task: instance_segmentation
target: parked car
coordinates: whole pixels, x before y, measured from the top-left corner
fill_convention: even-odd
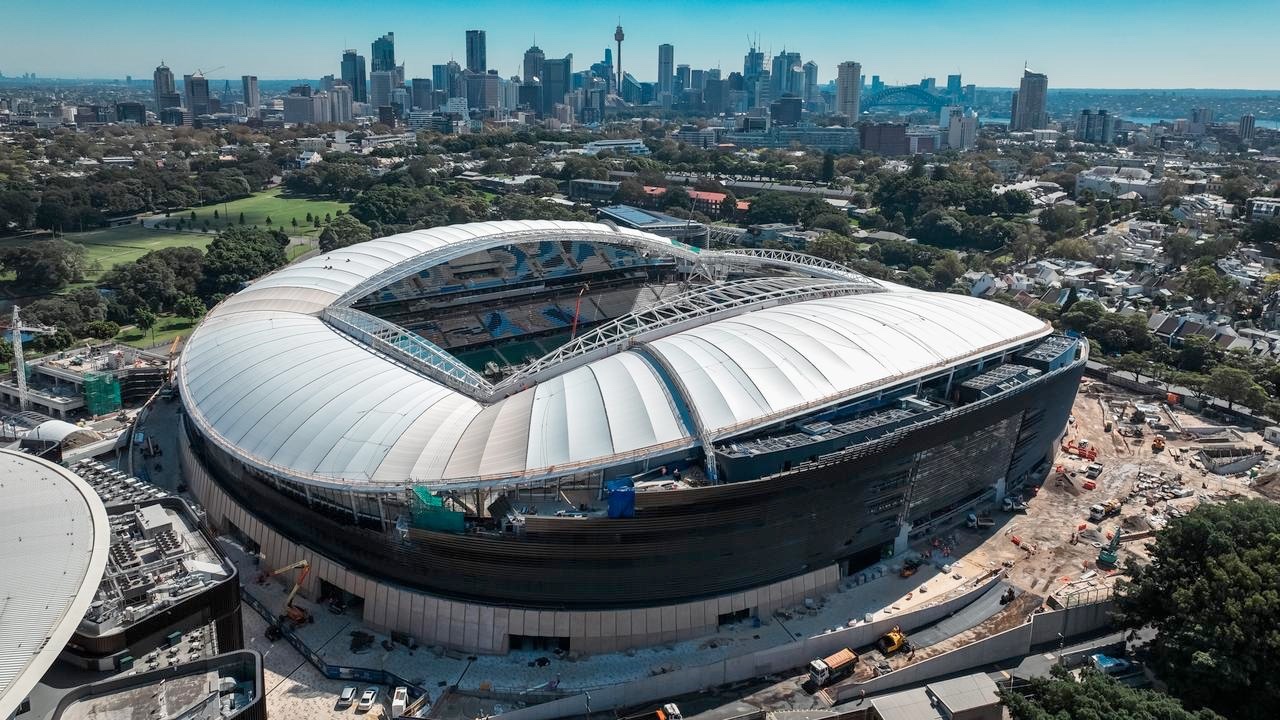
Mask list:
[[[338,706],[344,708],[350,706],[355,701],[357,690],[354,686],[347,686],[342,689],[338,699]]]
[[[361,696],[357,707],[357,711],[364,712],[370,711],[377,701],[378,693],[378,688],[371,687],[366,689]]]

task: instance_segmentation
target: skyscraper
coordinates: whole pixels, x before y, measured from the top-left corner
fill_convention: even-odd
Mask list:
[[[252,117],[257,115],[257,111],[261,104],[257,76],[245,75],[242,78],[242,89],[248,116]]]
[[[181,100],[176,91],[175,79],[171,70],[163,62],[155,68],[153,75],[153,90],[157,113],[167,107],[176,107],[181,105]]]
[[[953,100],[960,98],[963,93],[962,76],[959,74],[953,74],[947,76],[947,95]]]
[[[693,88],[691,67],[687,64],[681,64],[676,66],[674,85],[674,90],[678,93]]]
[[[848,123],[857,122],[860,112],[860,99],[862,86],[861,65],[854,61],[846,61],[839,64],[837,69],[836,92],[836,113],[847,118]]]
[[[764,71],[765,55],[753,43],[744,57],[744,63],[742,77],[748,104],[753,104],[755,100],[755,91],[756,83],[760,75]]]
[[[1250,114],[1241,115],[1238,125],[1238,133],[1241,140],[1246,142],[1253,139],[1255,132],[1255,124],[1256,120],[1254,115]]]
[[[435,105],[433,98],[433,84],[432,79],[426,78],[414,78],[411,80],[412,96],[412,103],[413,107],[423,110],[435,110]]]
[[[371,72],[386,71],[394,72],[396,69],[394,43],[394,32],[388,32],[383,36],[374,41],[371,47]]]
[[[800,53],[783,51],[772,59],[771,84],[771,95],[776,99],[786,94],[801,97],[803,92],[803,68]]]
[[[563,58],[559,59],[548,59],[544,61],[542,84],[543,90],[543,114],[549,116],[554,115],[555,105],[564,103],[566,94],[570,91],[572,78],[572,53]]]
[[[525,51],[523,58],[523,70],[522,79],[524,84],[529,84],[536,80],[540,81],[543,73],[545,58],[544,52],[538,46],[534,45]]]
[[[368,103],[367,90],[367,81],[366,62],[364,57],[357,54],[356,50],[348,49],[343,53],[341,65],[341,78],[350,88],[354,102]]]
[[[209,88],[207,79],[200,73],[184,76],[184,89],[186,100],[186,107],[196,116],[209,113]]]
[[[391,105],[391,94],[395,84],[395,70],[375,70],[370,74],[369,103],[375,108]]]
[[[1102,109],[1095,112],[1085,108],[1079,115],[1076,128],[1075,139],[1084,142],[1096,144],[1110,144],[1114,143],[1115,117],[1109,114],[1107,110]]]
[[[669,98],[672,93],[675,69],[674,62],[674,45],[664,43],[658,46],[658,75],[657,80],[659,97],[665,95]]]
[[[1213,109],[1201,107],[1192,109],[1189,129],[1189,133],[1193,135],[1205,135],[1213,122]]]
[[[1048,116],[1046,111],[1047,91],[1047,75],[1024,69],[1024,74],[1021,80],[1019,90],[1014,94],[1011,109],[1010,129],[1014,131],[1024,131],[1048,128]]]
[[[466,60],[466,69],[473,73],[485,73],[487,69],[486,48],[486,32],[482,30],[467,30],[465,34]]]
[[[818,66],[813,60],[806,62],[803,66],[803,98],[806,103],[816,102],[819,100],[817,86]]]

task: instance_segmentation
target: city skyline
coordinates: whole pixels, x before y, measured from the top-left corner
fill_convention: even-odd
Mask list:
[[[52,0],[37,6],[21,6],[5,11],[12,32],[0,53],[0,70],[10,77],[31,71],[42,77],[79,78],[145,77],[162,57],[179,77],[201,68],[224,66],[213,78],[255,75],[265,81],[336,75],[342,51],[350,47],[368,56],[371,41],[390,31],[396,34],[396,62],[405,64],[409,76],[427,76],[433,64],[466,60],[465,31],[484,30],[488,66],[506,77],[521,73],[523,53],[535,43],[551,58],[574,54],[575,67],[587,67],[612,46],[618,18],[626,28],[627,71],[641,81],[656,81],[658,45],[673,44],[676,65],[740,71],[751,36],[770,59],[785,49],[817,64],[820,84],[835,80],[839,62],[859,61],[865,75],[877,74],[888,84],[915,83],[922,77],[963,73],[965,81],[988,87],[1017,87],[1022,63],[1053,78],[1053,88],[1219,88],[1278,89],[1271,68],[1280,63],[1280,49],[1268,40],[1264,25],[1232,27],[1203,22],[1203,9],[1188,2],[1160,3],[1159,26],[1151,25],[1153,2],[1117,7],[1090,0],[1066,12],[1050,7],[1020,8],[985,14],[978,6],[946,0],[910,4],[883,2],[871,7],[822,2],[744,2],[732,5],[679,6],[681,22],[673,23],[663,4],[620,2],[605,7],[574,1],[559,4],[557,12],[532,17],[509,3],[485,2],[407,14],[411,4],[394,0],[354,17],[337,11],[348,7],[337,3],[285,0],[266,7],[233,0],[221,11],[241,19],[231,36],[218,30],[188,35],[172,33],[172,7],[147,1],[101,14],[87,13],[64,0]],[[1143,52],[1159,58],[1160,62],[1142,62]],[[1247,0],[1237,10],[1263,6]],[[1120,47],[1130,62],[1116,62]]]

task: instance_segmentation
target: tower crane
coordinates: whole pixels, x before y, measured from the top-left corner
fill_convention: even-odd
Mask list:
[[[217,71],[225,68],[225,65],[221,65],[210,69],[210,70],[197,69],[196,74],[202,76],[207,77],[207,75]]]
[[[287,619],[295,625],[300,625],[315,621],[308,610],[304,608],[293,605],[293,601],[303,583],[310,572],[310,564],[308,560],[303,559],[273,571],[260,580],[264,581],[267,579],[295,569],[302,569],[286,599],[284,607],[285,613],[280,617],[281,621]]]
[[[20,409],[26,411],[29,407],[29,399],[26,368],[24,356],[22,336],[23,333],[30,333],[38,335],[52,335],[56,333],[56,328],[42,325],[24,324],[20,316],[20,308],[15,305],[12,311],[12,320],[10,326],[11,340],[14,357],[13,365],[17,376]]]

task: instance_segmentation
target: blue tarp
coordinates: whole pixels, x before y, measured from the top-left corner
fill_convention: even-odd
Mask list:
[[[605,486],[608,493],[608,518],[629,518],[635,516],[635,493],[631,477],[627,477],[608,481]]]

